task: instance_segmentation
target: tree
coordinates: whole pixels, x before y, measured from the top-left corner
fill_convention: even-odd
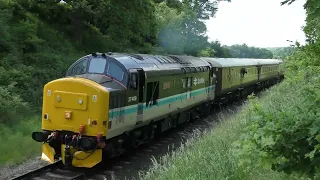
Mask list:
[[[260,58],[264,59],[273,58],[273,56],[272,52],[264,48],[262,48],[250,47],[245,44],[241,44],[243,45],[233,45],[228,47],[229,50],[232,57],[235,58]]]

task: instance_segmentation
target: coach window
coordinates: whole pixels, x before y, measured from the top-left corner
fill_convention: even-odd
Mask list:
[[[85,59],[79,62],[73,67],[71,71],[68,75],[69,76],[73,76],[78,75],[85,74],[87,69],[88,63],[88,59]]]

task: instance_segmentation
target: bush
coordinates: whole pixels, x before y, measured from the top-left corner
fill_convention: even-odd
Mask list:
[[[12,93],[13,88],[14,90],[15,83],[12,84],[6,87],[2,86],[0,86],[0,123],[4,123],[9,124],[13,123],[13,121],[17,121],[21,116],[19,118],[19,114],[21,114],[27,110],[27,103],[22,101],[22,100],[18,94]]]
[[[281,84],[277,91],[269,90],[270,98],[266,101],[258,103],[258,97],[253,100],[254,104],[250,112],[251,114],[248,124],[239,141],[235,143],[237,156],[241,158],[240,165],[249,165],[257,160],[262,167],[270,167],[274,170],[289,173],[296,172],[309,175],[314,177],[316,168],[319,167],[320,153],[320,88],[319,67],[309,67],[301,71],[297,71],[296,76]]]

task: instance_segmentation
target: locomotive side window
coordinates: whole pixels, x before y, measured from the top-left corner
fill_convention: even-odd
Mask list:
[[[183,88],[188,88],[192,87],[192,77],[185,77],[187,78],[183,78]]]
[[[186,88],[187,86],[188,78],[183,78],[183,88]]]
[[[147,83],[147,90],[146,103],[146,107],[154,105],[158,104],[157,103],[158,98],[159,100],[159,81],[154,81],[156,82],[151,82]]]
[[[123,72],[122,68],[118,67],[120,66],[114,62],[111,62],[109,63],[108,74],[111,76],[120,81],[122,81],[124,76],[124,70]]]
[[[195,73],[196,72],[196,68],[195,67],[191,67],[191,72]]]
[[[68,75],[71,76],[85,74],[87,69],[88,63],[88,59],[84,59],[84,60],[75,65],[72,69],[70,74]]]
[[[188,82],[187,87],[191,87],[192,85],[192,77],[188,77]]]
[[[107,64],[107,60],[103,58],[94,58],[92,59],[91,59],[88,71],[90,73],[97,73],[101,74],[104,73],[106,64]]]
[[[184,68],[186,69],[186,73],[190,73],[191,71],[192,70],[188,67]]]
[[[109,109],[113,109],[114,107],[114,102],[113,101],[114,97],[112,96],[110,96],[109,105]]]
[[[130,88],[135,89],[133,90],[137,90],[137,73],[131,73],[130,84]]]

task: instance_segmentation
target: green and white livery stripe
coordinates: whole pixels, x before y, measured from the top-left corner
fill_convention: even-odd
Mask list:
[[[149,106],[147,107],[145,102],[143,105],[143,111],[147,111],[147,110],[160,107],[166,105],[185,100],[189,99],[187,98],[190,97],[195,97],[200,95],[204,95],[208,96],[208,93],[211,91],[215,90],[215,85],[204,88],[201,88],[196,90],[184,93],[179,94],[172,96],[160,99],[158,99],[157,104],[158,105]],[[112,109],[109,110],[109,118],[111,119],[115,119],[121,115],[121,116],[125,116],[138,113],[137,112],[138,106],[138,104],[133,105],[120,108]]]

